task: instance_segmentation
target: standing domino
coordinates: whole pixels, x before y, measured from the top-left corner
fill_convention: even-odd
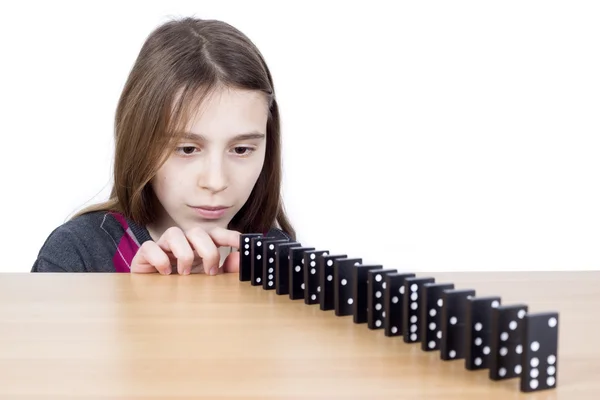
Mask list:
[[[291,300],[304,299],[305,287],[303,270],[306,266],[304,264],[304,252],[315,250],[315,247],[308,247],[294,247],[290,249],[290,257],[288,266],[289,272],[289,297]]]
[[[493,380],[503,380],[517,377],[521,375],[523,368],[521,361],[523,350],[523,339],[522,330],[523,320],[526,315],[528,310],[528,306],[524,304],[515,304],[513,305],[503,305],[492,309],[492,321],[491,344],[489,348],[484,347],[484,352],[490,352],[489,367],[489,377]]]
[[[424,304],[422,290],[423,285],[427,283],[435,283],[435,279],[432,277],[414,277],[412,278],[406,278],[404,285],[404,295],[403,304],[404,308],[403,313],[403,341],[406,343],[413,343],[422,341],[419,326],[419,320],[421,316],[421,305]]]
[[[442,299],[443,303],[442,310],[442,338],[440,344],[440,359],[448,361],[448,360],[463,359],[465,356],[466,324],[466,314],[467,300],[477,294],[474,289],[453,289],[444,291]]]
[[[403,335],[403,321],[404,289],[404,281],[406,278],[415,277],[415,273],[390,273],[385,275],[384,280],[386,284],[386,289],[384,292],[384,310],[386,314],[386,318],[384,320],[384,335],[390,337]]]
[[[321,291],[319,299],[320,305],[320,310],[325,311],[334,310],[335,306],[334,297],[334,266],[334,260],[349,257],[345,254],[339,254],[333,255],[329,255],[320,257],[318,265],[318,272]]]
[[[247,233],[240,235],[239,252],[240,261],[239,262],[239,281],[251,281],[251,264],[252,260],[251,247],[251,239],[257,237],[263,236],[259,233]]]
[[[291,242],[287,239],[276,239],[272,240],[268,239],[263,241],[263,249],[262,260],[263,258],[262,272],[263,290],[275,290],[275,277],[276,255],[276,244],[287,243]]]
[[[522,358],[523,372],[520,379],[520,387],[522,392],[530,392],[548,389],[555,388],[557,383],[559,314],[556,312],[546,312],[525,315],[523,323],[523,350]]]
[[[370,270],[383,268],[381,265],[362,265],[355,266],[352,270],[353,292],[354,303],[353,312],[353,322],[357,324],[366,323],[368,314],[368,287],[369,279],[367,274]]]
[[[297,242],[288,242],[286,243],[280,243],[275,245],[276,249],[275,266],[275,279],[276,295],[289,295],[289,270],[290,250],[291,248],[302,247],[301,243]]]
[[[424,351],[434,351],[439,350],[442,337],[442,316],[443,294],[444,290],[450,290],[455,288],[454,283],[428,283],[423,286],[423,300],[421,312],[421,321],[420,325],[421,335],[421,349]]]
[[[484,349],[490,349],[491,344],[492,322],[492,309],[500,306],[501,298],[497,296],[490,296],[488,297],[476,297],[467,300],[466,329],[465,360],[465,369],[470,370],[486,369],[489,368],[490,351],[484,351]]]
[[[317,257],[327,256],[330,252],[327,250],[312,250],[304,252],[304,282],[305,286],[304,297],[305,304],[310,305],[319,303],[319,298],[321,289],[319,283],[319,278],[317,264]]]
[[[334,274],[333,278],[334,282],[334,308],[336,316],[342,316],[353,315],[353,306],[354,302],[353,293],[352,271],[353,267],[362,263],[362,258],[342,258],[334,260]]]
[[[368,311],[367,316],[367,324],[368,328],[373,330],[378,329],[383,329],[386,315],[383,305],[384,301],[384,294],[387,289],[387,286],[385,280],[385,276],[392,273],[397,273],[397,269],[388,269],[380,268],[378,269],[373,269],[367,272],[368,282],[368,288],[367,307]]]

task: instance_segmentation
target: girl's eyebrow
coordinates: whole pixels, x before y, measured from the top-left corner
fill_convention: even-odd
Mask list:
[[[257,139],[262,139],[266,136],[264,133],[257,131],[253,131],[237,135],[230,140],[230,142],[234,142],[239,141]],[[207,141],[206,137],[200,134],[189,132],[184,132],[183,139],[195,141]]]

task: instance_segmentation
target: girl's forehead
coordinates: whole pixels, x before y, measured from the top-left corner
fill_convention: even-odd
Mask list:
[[[184,131],[201,136],[205,139],[213,138],[218,139],[233,137],[241,134],[256,133],[266,133],[266,127],[269,113],[267,96],[263,92],[240,89],[226,88],[208,93],[201,101],[195,101],[187,105],[189,112],[187,116]]]

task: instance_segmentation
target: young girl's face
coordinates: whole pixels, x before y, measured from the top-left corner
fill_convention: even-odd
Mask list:
[[[171,226],[177,226],[184,230],[197,226],[209,228],[217,226],[226,227],[231,220],[247,201],[263,167],[266,148],[266,130],[268,115],[268,106],[266,96],[260,92],[223,88],[215,92],[205,99],[199,111],[190,122],[186,130],[188,137],[179,142],[166,162],[160,169],[152,182],[153,188],[163,208],[161,218],[155,226],[154,233],[159,234]],[[204,207],[226,207],[223,211],[212,212],[201,209]]]

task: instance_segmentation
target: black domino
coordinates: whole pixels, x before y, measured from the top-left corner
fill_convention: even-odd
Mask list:
[[[305,288],[304,279],[304,252],[314,250],[316,248],[304,246],[305,247],[294,247],[290,249],[290,258],[288,267],[289,269],[289,298],[293,300],[300,299],[304,299]]]
[[[325,311],[334,310],[335,306],[334,295],[334,282],[333,278],[334,274],[334,269],[333,265],[335,259],[348,258],[347,254],[337,254],[333,255],[328,255],[319,257],[319,262],[317,263],[320,286],[321,290],[319,299],[320,305],[320,310]]]
[[[275,290],[275,276],[276,254],[276,245],[282,243],[287,243],[291,242],[287,239],[275,239],[273,240],[264,240],[262,245],[263,249],[262,260],[263,258],[262,275],[262,284],[264,290]]]
[[[523,369],[521,362],[523,350],[523,330],[522,332],[523,321],[528,311],[528,306],[525,304],[513,304],[509,305],[502,305],[492,309],[492,321],[491,344],[489,350],[484,347],[485,352],[490,351],[489,364],[489,377],[493,380],[501,380],[515,378],[520,376]]]
[[[489,296],[485,297],[474,297],[467,300],[465,352],[465,369],[472,370],[488,369],[490,364],[490,354],[488,351],[484,352],[484,349],[491,349],[492,317],[492,309],[501,306],[501,298],[498,296]]]
[[[522,328],[523,336],[522,373],[520,380],[520,388],[522,392],[529,392],[545,390],[555,388],[557,384],[558,359],[559,315],[557,312],[545,312],[525,315]]]
[[[263,242],[266,240],[273,240],[277,238],[260,235],[261,236],[250,238],[251,256],[251,267],[250,282],[252,286],[262,286],[263,266]]]
[[[353,315],[353,303],[354,305],[353,293],[352,270],[354,266],[362,263],[362,258],[339,258],[334,260],[334,274],[333,278],[334,284],[334,311],[336,316],[342,316]]]
[[[368,311],[367,320],[367,327],[372,330],[383,329],[386,315],[383,305],[384,301],[384,294],[387,289],[387,286],[385,282],[385,275],[392,273],[397,273],[397,269],[390,269],[380,268],[367,271],[368,283],[368,298],[367,307]]]
[[[403,319],[402,325],[403,329],[403,341],[406,343],[415,343],[421,341],[421,333],[419,327],[419,320],[421,316],[420,308],[423,301],[422,288],[425,283],[435,283],[435,279],[432,277],[411,277],[404,280]]]
[[[442,308],[442,338],[440,344],[440,358],[447,361],[449,360],[464,359],[465,355],[466,321],[466,316],[467,300],[476,295],[476,291],[472,289],[452,289],[443,291],[442,298],[443,303]]]
[[[353,307],[353,322],[357,324],[367,323],[368,305],[368,280],[367,271],[375,269],[381,269],[383,265],[366,265],[360,264],[352,269],[353,278],[352,276],[353,289],[352,291],[354,300]]]
[[[385,275],[384,280],[386,283],[386,289],[384,292],[384,310],[386,314],[386,318],[384,320],[384,335],[390,337],[403,335],[402,324],[403,320],[404,286],[403,287],[405,278],[415,277],[415,273],[390,273]]]
[[[439,350],[442,337],[442,318],[443,292],[446,290],[451,290],[455,288],[454,283],[428,283],[423,285],[423,299],[421,305],[420,327],[421,333],[421,349],[424,351],[435,351]]]
[[[290,260],[289,252],[291,248],[302,247],[301,243],[297,242],[289,242],[285,243],[280,243],[275,245],[276,249],[275,278],[276,294],[281,295],[289,295],[289,258]]]
[[[239,253],[240,260],[239,265],[239,281],[251,281],[251,263],[252,259],[251,250],[251,245],[250,240],[255,237],[260,237],[263,235],[259,233],[247,233],[245,234],[240,234]]]
[[[304,297],[305,304],[310,305],[319,303],[320,290],[318,270],[318,258],[329,254],[329,250],[313,250],[304,252],[304,282],[305,286]]]

